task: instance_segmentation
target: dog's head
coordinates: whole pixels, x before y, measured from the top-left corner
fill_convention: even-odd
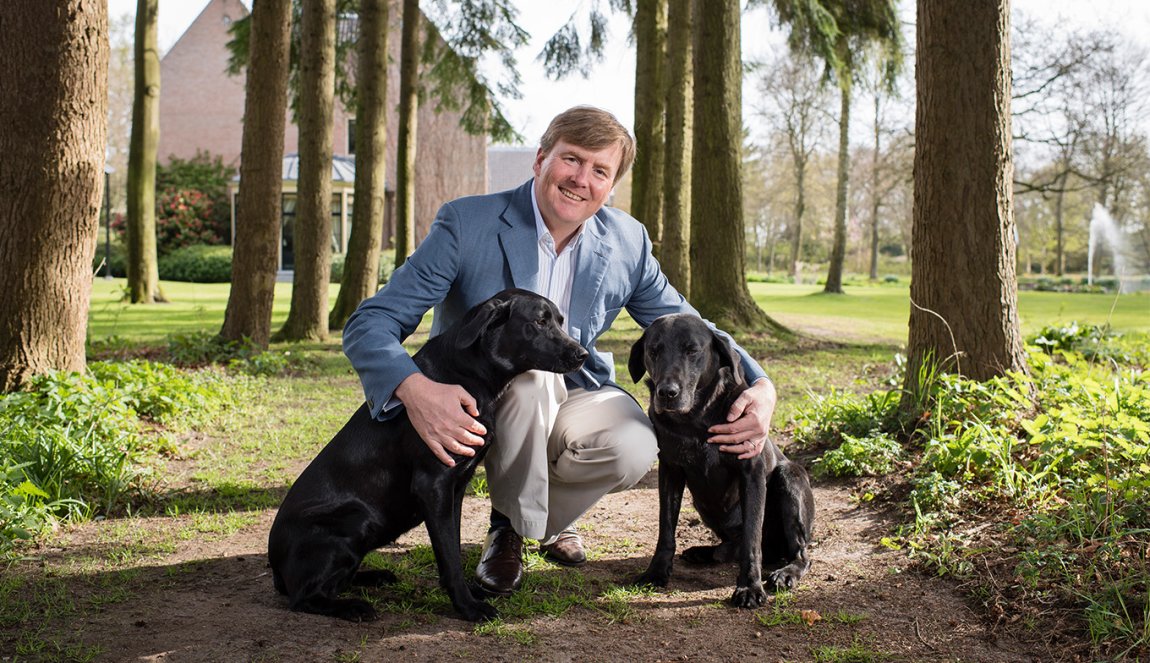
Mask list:
[[[629,371],[633,380],[637,383],[645,373],[651,375],[647,382],[651,395],[651,408],[654,413],[688,414],[709,397],[702,391],[709,387],[717,388],[718,380],[742,381],[742,370],[738,356],[727,341],[706,325],[699,317],[687,313],[663,316],[655,321],[632,347],[629,362]]]
[[[508,288],[470,310],[463,320],[456,342],[460,348],[476,347],[478,351],[488,356],[494,363],[515,373],[536,370],[564,373],[578,369],[587,358],[588,352],[563,330],[564,319],[557,308],[550,300],[529,291]]]

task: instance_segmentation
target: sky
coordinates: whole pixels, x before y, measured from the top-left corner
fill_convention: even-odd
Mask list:
[[[591,104],[612,111],[628,127],[633,126],[634,53],[628,44],[628,26],[625,18],[615,15],[609,23],[610,35],[606,55],[586,80],[576,75],[558,82],[547,79],[537,58],[545,40],[568,20],[570,13],[555,10],[562,6],[582,6],[539,0],[515,0],[520,12],[519,24],[531,34],[530,44],[516,52],[522,78],[523,98],[504,100],[504,107],[512,124],[524,137],[528,145],[535,145],[552,117],[569,107],[579,104]],[[1150,48],[1150,0],[1013,0],[1011,11],[1084,28],[1114,28]],[[783,44],[781,34],[771,28],[769,14],[760,8],[743,16],[742,44],[745,60],[764,59]],[[162,51],[170,48],[209,0],[159,0],[158,38]],[[108,0],[110,16],[115,17],[135,13],[136,0]],[[913,1],[901,0],[904,15],[913,12]],[[744,98],[751,92],[745,88]]]

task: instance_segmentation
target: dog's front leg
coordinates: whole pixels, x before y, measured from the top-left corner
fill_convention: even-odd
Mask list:
[[[498,616],[497,610],[486,602],[476,599],[464,580],[460,548],[460,523],[461,494],[457,500],[451,478],[447,476],[440,476],[428,481],[413,480],[413,492],[421,507],[436,561],[441,585],[451,598],[454,607],[464,619],[471,621],[491,620]]]
[[[765,462],[761,454],[756,457],[740,461],[740,494],[743,519],[739,578],[730,602],[735,606],[742,608],[755,608],[764,605],[767,599],[762,583],[762,532],[766,498],[766,474]]]
[[[665,587],[669,580],[673,566],[673,558],[676,551],[676,531],[686,479],[682,469],[672,464],[661,460],[658,470],[659,488],[659,535],[654,555],[646,571],[634,579],[632,584]]]

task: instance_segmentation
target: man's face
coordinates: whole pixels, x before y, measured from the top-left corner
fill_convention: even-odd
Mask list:
[[[617,144],[597,151],[581,147],[559,140],[548,154],[539,149],[534,165],[536,198],[543,219],[552,231],[577,226],[596,213],[605,203],[613,187],[615,176],[621,162],[621,147]]]

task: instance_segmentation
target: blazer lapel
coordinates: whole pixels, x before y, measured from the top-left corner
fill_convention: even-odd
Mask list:
[[[589,331],[590,319],[594,313],[595,303],[606,273],[613,247],[606,240],[605,228],[602,220],[596,215],[587,222],[577,261],[570,305],[571,326],[580,330]]]
[[[538,280],[538,237],[531,202],[531,187],[534,180],[530,180],[513,192],[511,202],[501,216],[506,226],[499,234],[499,240],[515,287],[534,291]]]

